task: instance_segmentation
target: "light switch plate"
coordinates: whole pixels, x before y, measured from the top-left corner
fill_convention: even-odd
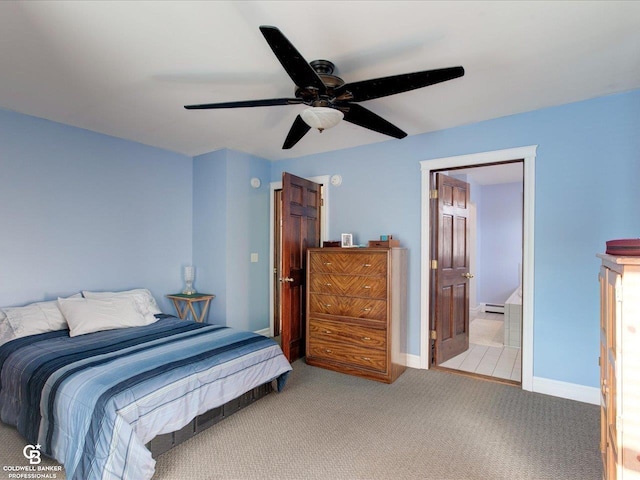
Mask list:
[[[258,261],[258,253],[251,253],[251,263],[257,263]]]

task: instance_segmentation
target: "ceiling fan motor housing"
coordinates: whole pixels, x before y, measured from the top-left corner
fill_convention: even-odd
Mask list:
[[[320,59],[314,60],[310,62],[311,67],[319,74],[326,74],[331,75],[335,71],[335,65],[331,61]]]
[[[316,88],[309,86],[296,86],[295,92],[295,96],[304,100],[306,104],[316,107],[328,107],[332,106],[333,90],[345,84],[344,80],[333,74],[335,67],[333,63],[327,60],[314,60],[309,63],[316,72],[326,87],[326,95],[319,95]]]

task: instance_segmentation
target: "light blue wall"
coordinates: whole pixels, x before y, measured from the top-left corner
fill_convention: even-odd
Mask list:
[[[359,243],[376,237],[381,233],[393,233],[409,251],[409,352],[416,355],[420,352],[420,179],[419,161],[444,157],[539,144],[536,162],[535,227],[534,376],[594,387],[598,387],[598,321],[599,309],[596,253],[603,251],[606,239],[640,237],[640,189],[638,184],[640,177],[640,90],[628,93],[516,115],[456,128],[350,149],[275,162],[270,176],[276,181],[283,170],[302,176],[340,173],[344,183],[331,191],[331,231],[353,232]]]
[[[83,290],[120,290],[137,287],[149,288],[164,311],[173,312],[173,308],[163,296],[182,288],[181,267],[192,258],[192,161],[189,157],[41,119],[0,110],[0,290],[0,306],[20,305],[36,301],[53,299]]]
[[[477,254],[479,267],[477,276],[478,302],[483,303],[503,304],[520,284],[519,273],[519,266],[522,262],[523,183],[513,183],[476,186],[481,192],[477,210],[477,236],[482,247]]]
[[[217,294],[211,305],[209,321],[253,331],[269,327],[269,188],[268,184],[270,165],[268,161],[245,153],[228,150],[222,150],[194,158],[194,264],[198,273],[197,290]],[[262,185],[259,189],[251,188],[250,181],[252,177],[260,178]],[[251,263],[251,253],[258,253],[258,262]]]
[[[182,288],[181,268],[192,261],[196,266],[196,288],[219,295],[212,304],[211,318],[252,330],[268,327],[269,198],[268,180],[279,181],[284,170],[304,177],[340,173],[344,179],[341,187],[331,187],[330,228],[335,238],[342,232],[352,232],[359,244],[391,232],[409,251],[409,353],[420,354],[420,161],[437,158],[537,144],[535,225],[534,376],[594,387],[598,386],[598,261],[594,254],[603,251],[607,239],[640,237],[640,189],[637,182],[640,177],[640,91],[628,93],[513,116],[377,144],[271,163],[247,154],[225,150],[191,159],[174,153],[6,111],[0,111],[0,221],[4,230],[0,240],[0,305],[16,305],[73,293],[81,289],[121,289],[142,286],[150,288],[165,310],[170,309],[163,295]],[[253,176],[263,179],[263,187],[254,191],[248,183]],[[259,253],[259,263],[250,264],[250,253]]]
[[[207,318],[209,322],[214,323],[226,324],[227,289],[226,270],[227,237],[226,233],[227,213],[226,185],[227,179],[227,150],[221,150],[207,154],[195,157],[193,163],[193,232],[193,263],[195,267],[196,275],[194,286],[199,292],[216,294],[216,298],[212,300]]]

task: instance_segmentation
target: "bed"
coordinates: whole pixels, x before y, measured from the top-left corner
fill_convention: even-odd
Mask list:
[[[147,325],[108,329],[72,336],[66,328],[15,338],[0,346],[0,418],[5,423],[16,426],[28,444],[41,446],[41,451],[64,465],[67,478],[88,480],[101,478],[148,479],[153,476],[155,461],[149,448],[155,443],[162,450],[167,450],[167,435],[176,440],[173,433],[183,428],[196,433],[223,416],[230,404],[234,411],[269,392],[272,381],[280,391],[284,386],[291,367],[277,344],[267,337],[218,325],[181,320],[168,315],[156,314],[156,320]]]

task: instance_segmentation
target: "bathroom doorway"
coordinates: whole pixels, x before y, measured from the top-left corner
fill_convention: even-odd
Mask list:
[[[448,170],[446,174],[469,185],[470,196],[469,209],[469,271],[468,348],[445,361],[432,362],[435,366],[492,378],[519,385],[522,379],[521,337],[522,331],[522,292],[523,190],[523,160],[497,164]]]
[[[422,194],[421,223],[421,310],[420,355],[415,364],[417,368],[429,368],[433,366],[432,359],[431,320],[430,313],[434,300],[431,294],[431,260],[433,239],[431,225],[432,220],[430,192],[432,173],[438,171],[449,171],[464,168],[485,166],[521,160],[524,172],[522,210],[523,237],[522,244],[522,306],[521,343],[521,389],[533,391],[533,342],[534,320],[533,312],[534,246],[535,164],[537,145],[492,151],[421,161]]]

